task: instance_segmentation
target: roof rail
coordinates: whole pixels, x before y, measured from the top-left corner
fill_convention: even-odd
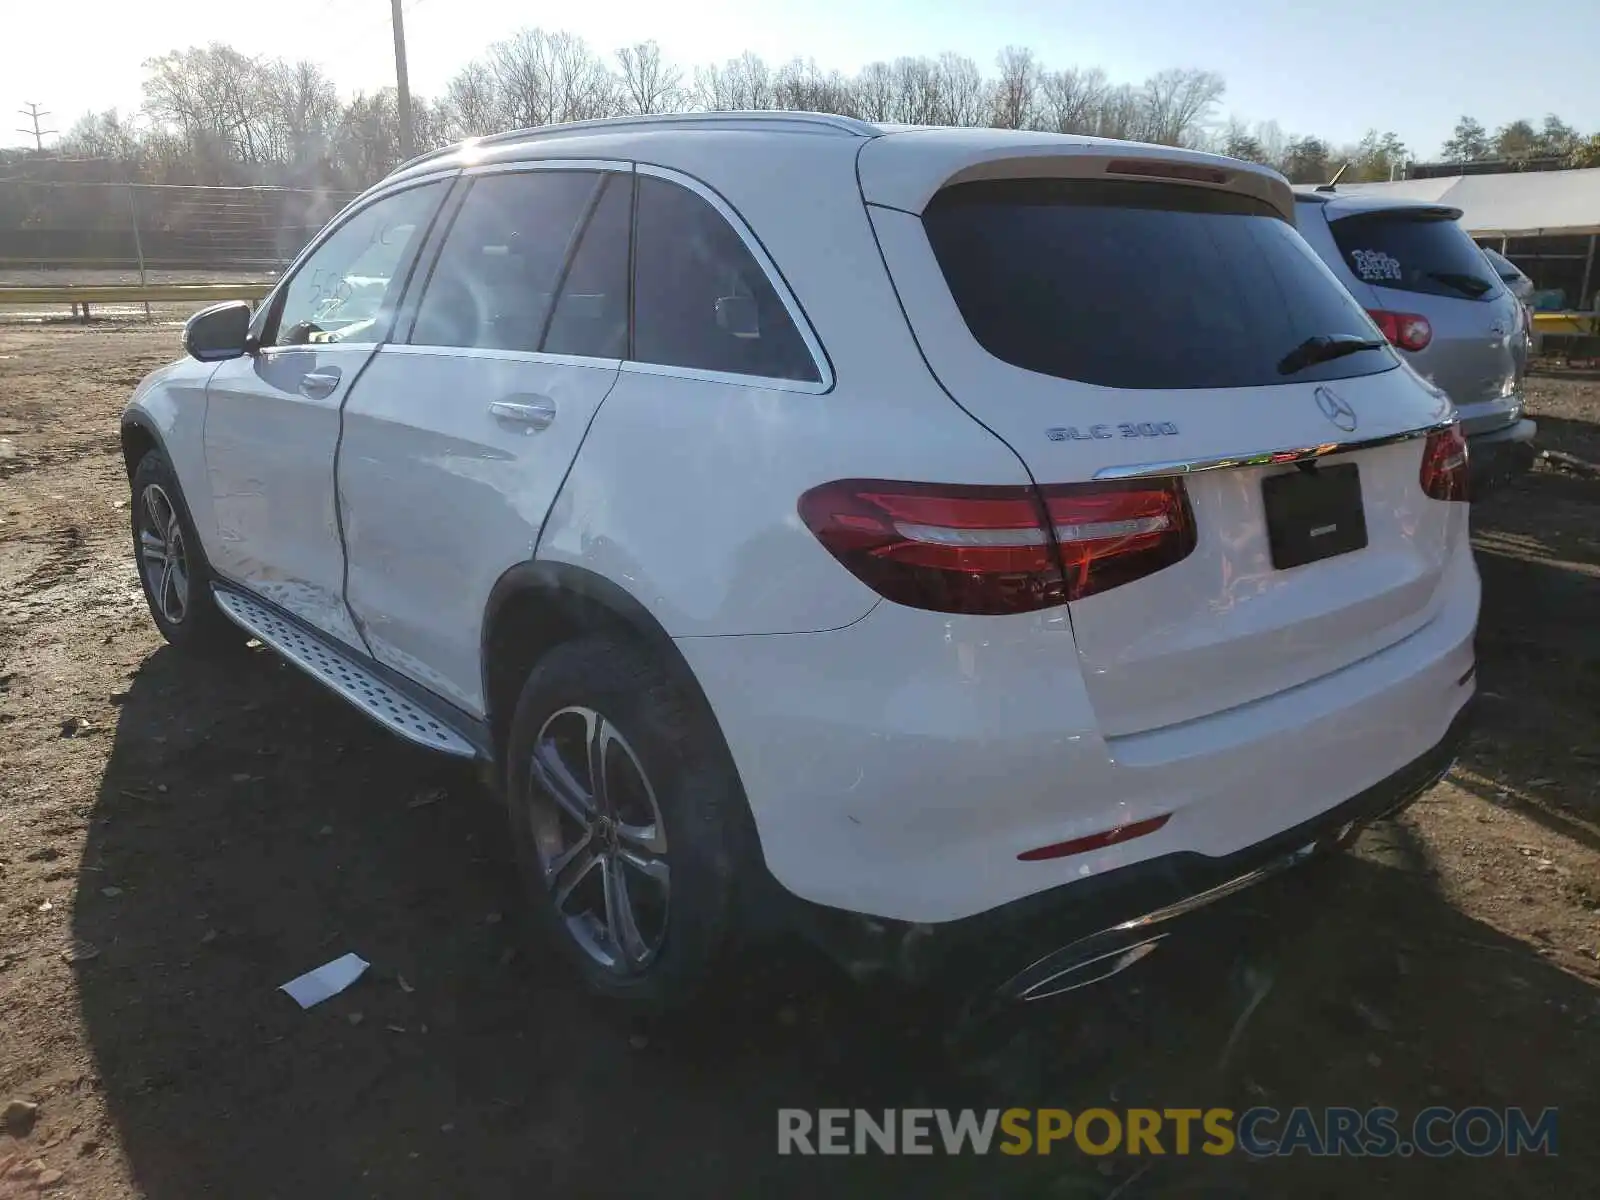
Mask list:
[[[534,141],[577,134],[660,129],[687,126],[710,129],[788,128],[798,132],[828,132],[857,137],[876,137],[884,131],[879,127],[855,118],[826,113],[770,110],[694,112],[653,115],[611,117],[511,130],[457,143],[422,154],[399,165],[396,172],[451,154],[466,146],[490,146],[522,141]]]

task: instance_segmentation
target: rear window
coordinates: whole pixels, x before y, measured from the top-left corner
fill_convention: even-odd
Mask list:
[[[989,353],[1016,366],[1057,377],[1111,387],[1138,389],[1228,388],[1343,378],[1391,369],[1397,362],[1387,348],[1368,349],[1286,373],[1279,368],[1290,352],[1315,336],[1382,339],[1371,321],[1289,223],[1262,201],[1192,186],[1100,180],[1005,180],[956,185],[937,194],[923,216],[925,228],[952,295],[973,335]]]
[[[1489,299],[1500,286],[1476,244],[1449,214],[1425,211],[1392,211],[1355,215],[1330,222],[1336,244],[1356,278],[1369,285],[1403,291],[1456,298]]]

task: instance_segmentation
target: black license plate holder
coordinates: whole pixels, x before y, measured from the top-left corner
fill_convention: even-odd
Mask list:
[[[1368,540],[1358,466],[1353,463],[1320,466],[1311,470],[1302,469],[1262,479],[1262,493],[1273,567],[1287,569],[1366,548]]]

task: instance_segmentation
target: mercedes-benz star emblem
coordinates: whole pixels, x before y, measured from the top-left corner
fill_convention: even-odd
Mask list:
[[[1355,431],[1359,419],[1350,404],[1326,387],[1318,387],[1314,394],[1317,405],[1330,422],[1345,432]]]

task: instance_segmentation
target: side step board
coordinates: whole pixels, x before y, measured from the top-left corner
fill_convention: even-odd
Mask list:
[[[231,620],[384,727],[408,741],[445,754],[469,759],[480,757],[477,747],[466,737],[385,680],[358,659],[252,597],[222,586],[212,585],[217,605]]]

